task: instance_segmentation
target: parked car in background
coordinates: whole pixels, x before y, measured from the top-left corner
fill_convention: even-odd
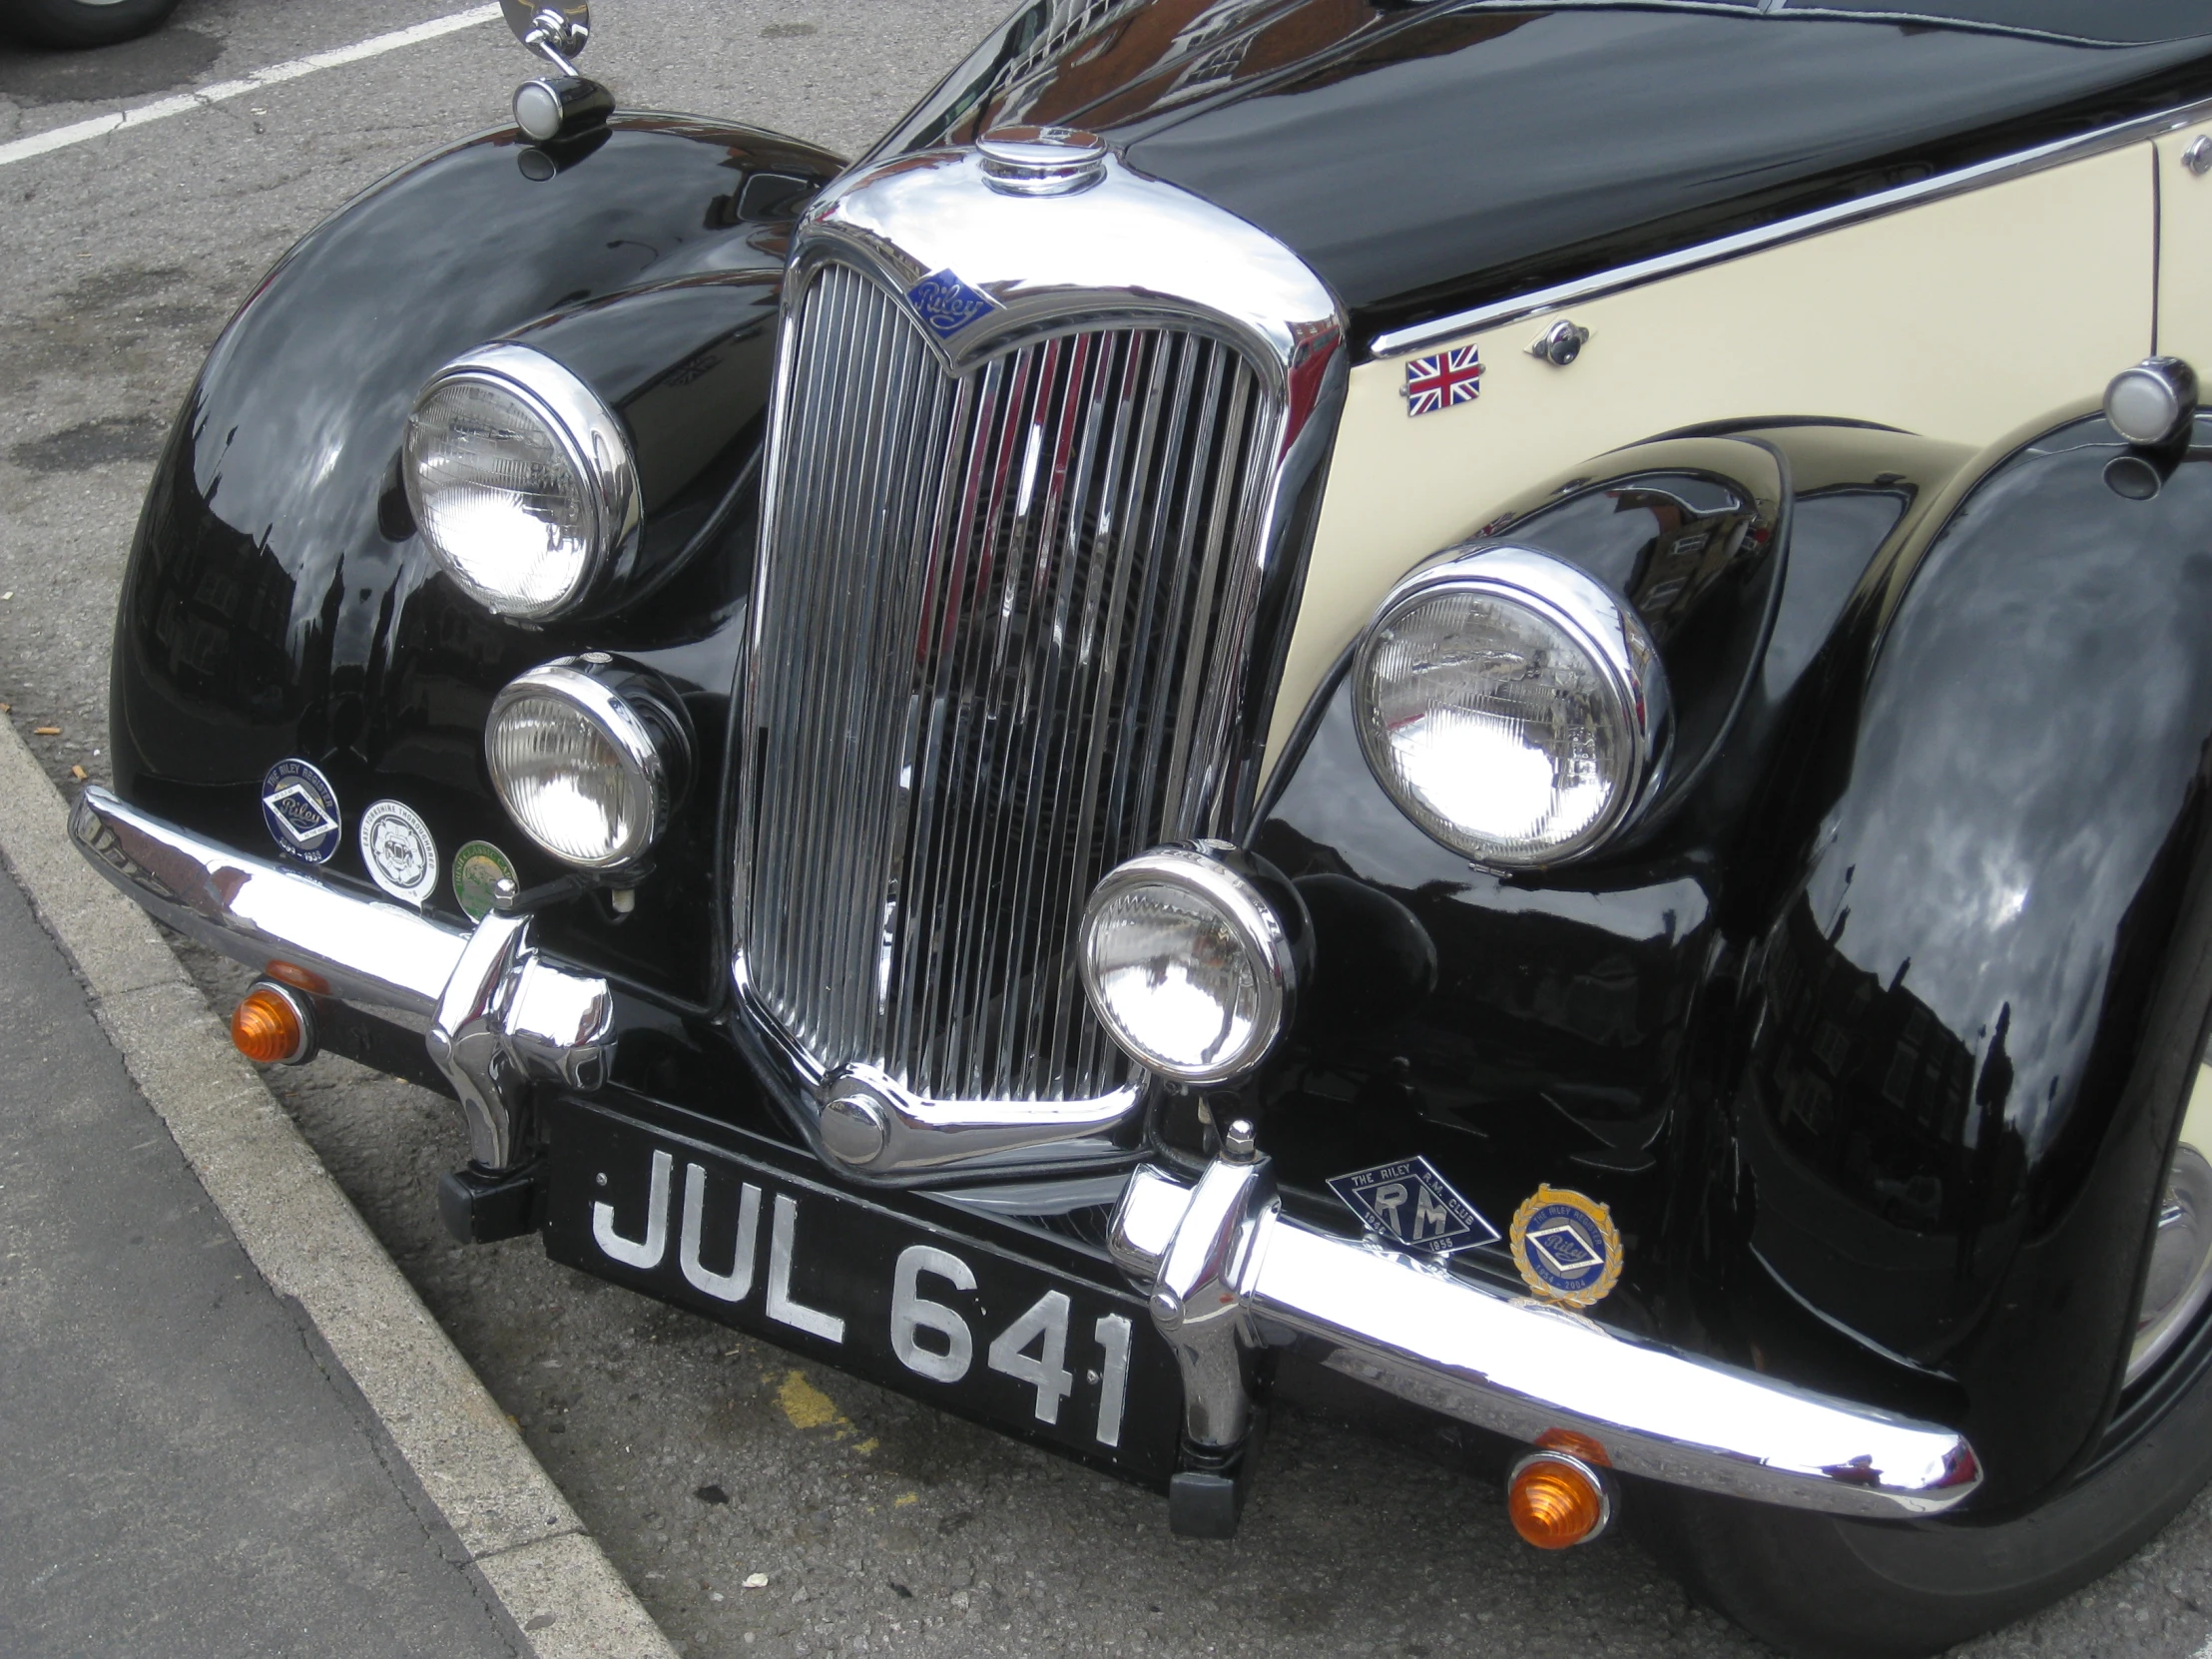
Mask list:
[[[118,43],[156,30],[176,8],[178,0],[7,0],[0,8],[0,36],[43,46],[61,48],[88,48]]]
[[[1256,1474],[1269,1388],[1321,1368],[1516,1441],[1506,1501],[1522,1537],[1567,1548],[1635,1515],[1699,1593],[1792,1654],[1925,1654],[2058,1597],[2150,1538],[2212,1473],[2212,461],[2192,364],[2212,364],[2212,5],[1369,3],[1365,0],[1036,0],[856,162],[725,119],[623,113],[577,69],[582,7],[508,8],[550,70],[516,94],[516,121],[405,168],[305,237],[216,343],[162,456],[124,582],[113,663],[114,789],[85,791],[72,830],[94,863],[157,916],[261,972],[232,1029],[264,1061],[339,1050],[453,1094],[473,1149],[437,1198],[461,1238],[539,1234],[553,1257],[1163,1491],[1179,1531],[1226,1535]]]

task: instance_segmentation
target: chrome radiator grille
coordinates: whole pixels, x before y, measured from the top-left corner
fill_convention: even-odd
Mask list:
[[[866,1062],[926,1099],[1096,1099],[1122,1085],[1128,1067],[1089,1014],[1070,947],[1075,919],[1100,874],[1147,845],[1219,830],[1234,706],[1259,594],[1258,525],[1276,416],[1252,366],[1228,344],[1169,326],[1104,327],[1033,341],[953,376],[890,292],[849,267],[831,262],[815,275],[794,330],[754,639],[752,824],[742,950],[753,995],[819,1065]]]

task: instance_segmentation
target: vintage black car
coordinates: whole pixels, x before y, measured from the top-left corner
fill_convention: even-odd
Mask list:
[[[1795,1654],[1922,1654],[2039,1605],[2117,1562],[2179,1510],[2212,1471],[2212,470],[2191,362],[2212,363],[2212,5],[2167,0],[1504,5],[1471,0],[1035,0],[856,163],[727,121],[623,112],[576,69],[581,7],[509,8],[552,72],[517,93],[516,121],[399,172],[307,236],[259,286],[216,345],[162,457],[128,568],[113,657],[114,790],[87,789],[72,822],[84,852],[160,919],[260,970],[233,1034],[264,1061],[343,1051],[457,1096],[474,1154],[437,1197],[462,1238],[540,1234],[553,1257],[1165,1491],[1178,1530],[1233,1529],[1274,1380],[1322,1369],[1518,1441],[1507,1499],[1523,1537],[1557,1548],[1639,1513],[1698,1594]]]

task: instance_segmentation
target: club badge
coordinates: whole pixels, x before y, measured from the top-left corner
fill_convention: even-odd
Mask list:
[[[327,862],[341,842],[342,816],[333,787],[319,770],[303,760],[285,759],[273,766],[265,776],[261,792],[265,826],[281,850],[313,865]]]
[[[1329,1179],[1328,1186],[1361,1220],[1369,1232],[1399,1246],[1440,1257],[1498,1240],[1500,1233],[1442,1178],[1425,1157],[1418,1157]]]
[[[1605,1297],[1616,1285],[1623,1267],[1623,1245],[1606,1206],[1579,1193],[1541,1185],[1515,1212],[1510,1229],[1510,1252],[1525,1283],[1538,1298],[1573,1308],[1587,1308]]]
[[[396,800],[380,800],[370,805],[361,815],[358,838],[364,864],[375,883],[389,895],[419,907],[435,888],[438,871],[437,849],[432,834],[421,817]]]
[[[460,847],[455,855],[452,870],[452,887],[457,902],[471,920],[480,921],[493,909],[493,887],[500,878],[518,879],[512,861],[494,844],[482,840],[471,840]]]
[[[997,301],[966,283],[949,269],[942,269],[924,277],[906,291],[906,295],[925,325],[940,339],[946,339],[997,306]]]
[[[1407,416],[1419,416],[1474,400],[1478,396],[1483,372],[1477,345],[1470,344],[1407,359],[1401,395],[1406,399]]]

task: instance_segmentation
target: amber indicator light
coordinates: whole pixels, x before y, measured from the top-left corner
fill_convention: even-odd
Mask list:
[[[1575,1456],[1554,1451],[1540,1451],[1522,1460],[1514,1469],[1508,1485],[1508,1514],[1521,1539],[1541,1549],[1562,1549],[1590,1540],[1603,1529],[1611,1509],[1597,1473]]]
[[[286,996],[272,985],[256,985],[239,1004],[231,1019],[231,1036],[240,1053],[260,1064],[280,1064],[299,1058],[307,1037],[298,1010]]]

